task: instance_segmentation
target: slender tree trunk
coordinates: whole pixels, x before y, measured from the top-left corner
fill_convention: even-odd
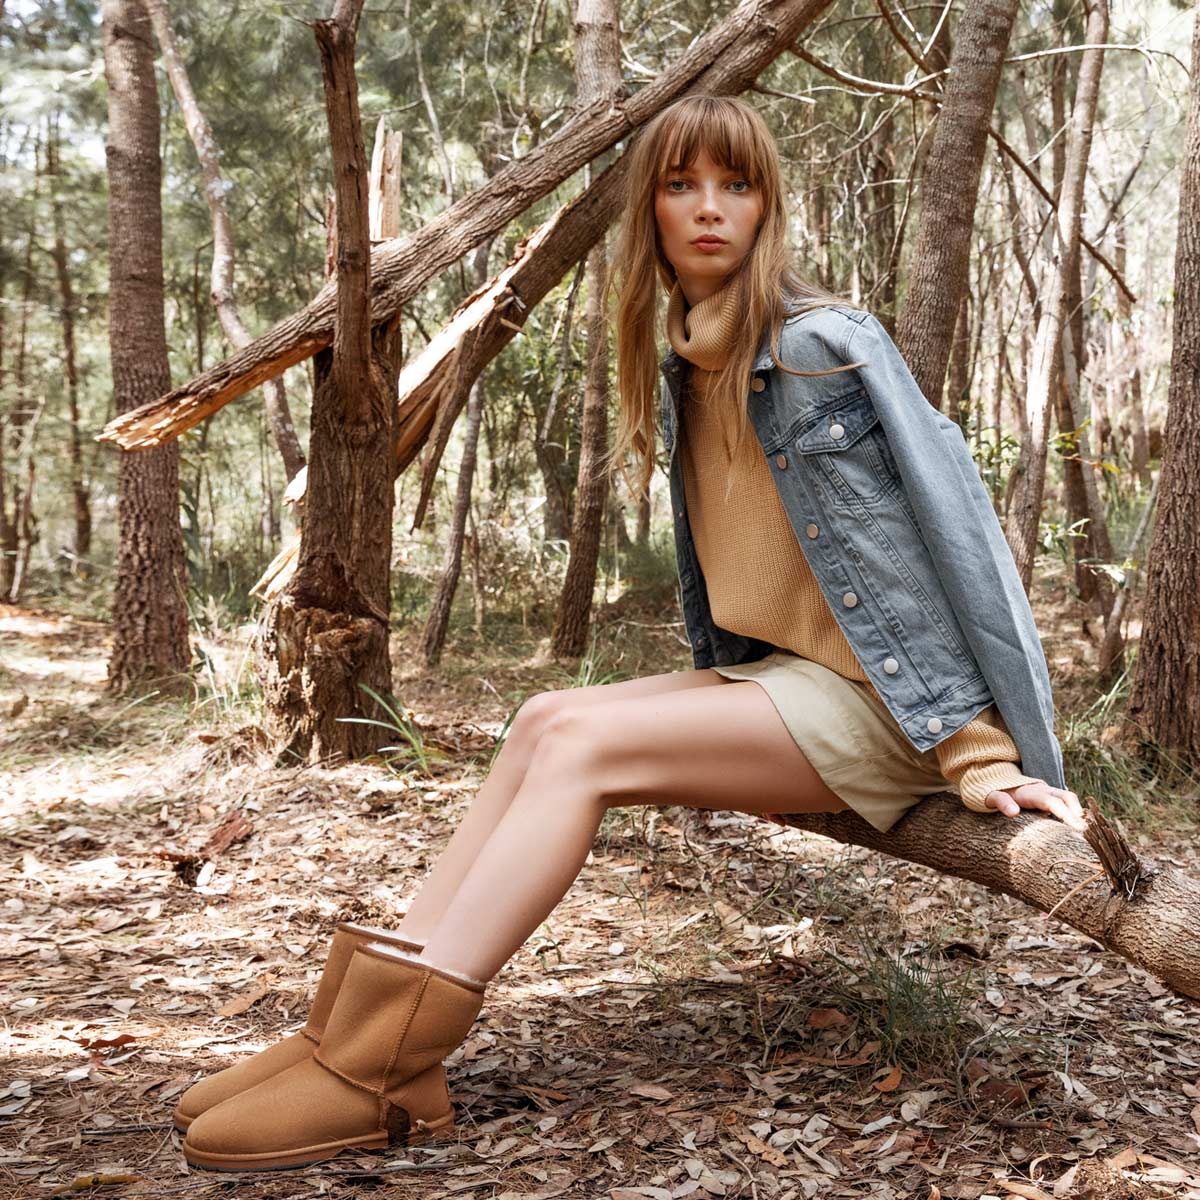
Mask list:
[[[484,393],[481,377],[476,377],[470,387],[462,460],[459,466],[455,503],[448,530],[444,564],[422,637],[422,653],[427,664],[435,665],[440,662],[450,621],[450,616],[461,574],[463,553],[477,461],[479,437],[482,420]],[[475,252],[474,282],[476,289],[487,281],[489,241]]]
[[[576,657],[583,654],[587,645],[608,484],[607,476],[597,469],[608,441],[609,359],[608,332],[603,300],[607,269],[606,240],[603,233],[586,260],[588,362],[580,434],[580,448],[570,542],[570,555],[550,638],[550,654],[557,657]],[[607,95],[614,105],[623,95],[620,62],[620,17],[618,0],[577,0],[575,14],[575,72],[577,100],[581,107]]]
[[[64,370],[68,404],[68,447],[74,522],[73,555],[73,571],[78,577],[88,573],[87,560],[91,551],[91,516],[90,493],[84,470],[78,388],[78,369],[75,334],[76,301],[69,269],[61,191],[58,120],[56,112],[48,145],[48,171],[51,189],[53,232],[54,236],[52,254],[59,288]]]
[[[960,300],[959,313],[952,345],[947,381],[947,416],[962,426],[965,422],[965,405],[969,397],[970,381],[969,347],[971,330],[970,307],[968,301],[969,289],[964,289]]]
[[[968,286],[970,247],[983,160],[1001,70],[1019,0],[979,0],[965,7],[958,24],[950,60],[951,70],[922,179],[923,207],[907,300],[897,328],[897,341],[924,395],[939,409],[960,304]]]
[[[570,364],[575,306],[585,271],[581,260],[566,296],[560,334],[558,358],[554,380],[544,405],[535,392],[532,402],[536,424],[533,441],[534,454],[542,477],[545,500],[543,508],[543,543],[569,543],[571,527],[572,493],[567,447],[568,413],[564,402],[565,386]]]
[[[383,715],[363,688],[385,697],[391,690],[391,672],[388,651],[393,483],[392,450],[398,315],[373,334],[369,304],[371,259],[368,224],[368,170],[362,135],[354,62],[355,42],[362,0],[335,0],[332,17],[313,24],[320,53],[336,189],[336,322],[327,373],[322,363],[314,393],[305,508],[297,567],[284,592],[265,611],[258,663],[272,727],[284,753],[313,762],[369,754],[386,740],[387,731],[360,719]]]
[[[468,401],[463,453],[459,468],[456,497],[447,535],[445,559],[423,635],[421,647],[425,662],[432,666],[440,662],[450,621],[450,616],[460,577],[477,455],[483,404],[483,382],[480,377],[472,384]],[[481,599],[477,588],[476,598]]]
[[[1142,392],[1139,346],[1137,339],[1132,336],[1132,307],[1127,296],[1118,288],[1116,320],[1113,327],[1120,368],[1112,373],[1119,395],[1124,393],[1127,397],[1120,410],[1127,415],[1131,443],[1130,454],[1131,466],[1143,488],[1151,486],[1147,432]],[[1118,219],[1115,234],[1116,242],[1115,259],[1118,270],[1124,275],[1127,258],[1127,224],[1122,214]],[[1124,421],[1119,420],[1118,424],[1124,428]]]
[[[1178,234],[1174,276],[1173,346],[1157,515],[1147,563],[1147,588],[1138,658],[1127,717],[1142,737],[1193,765],[1200,763],[1200,540],[1200,279],[1200,3],[1195,8],[1191,66],[1191,96],[1185,148],[1182,152]]]
[[[1048,267],[1049,286],[1037,332],[1026,402],[1030,429],[1014,472],[1015,479],[1010,499],[1007,535],[1026,592],[1031,586],[1046,473],[1047,449],[1053,385],[1061,364],[1061,348],[1069,295],[1069,271],[1080,239],[1083,196],[1104,55],[1102,48],[1083,51],[1065,151],[1064,182],[1056,214],[1054,248]],[[1086,39],[1090,47],[1103,46],[1108,34],[1108,0],[1096,0],[1088,20]]]
[[[170,82],[199,161],[213,230],[213,257],[211,275],[211,296],[224,332],[234,349],[243,349],[253,338],[242,322],[234,294],[234,270],[236,247],[232,223],[225,200],[226,186],[220,167],[220,149],[192,89],[185,64],[176,44],[166,0],[143,0],[160,46]],[[289,482],[306,463],[295,429],[282,376],[264,381],[263,387],[269,424]]]
[[[139,0],[103,0],[103,42],[108,94],[109,137],[106,148],[109,184],[110,340],[115,408],[121,414],[138,407],[170,387],[163,294],[160,128],[151,28]],[[113,648],[108,667],[108,686],[117,691],[153,686],[163,690],[183,689],[190,657],[187,634],[186,569],[179,510],[179,446],[170,444],[137,454],[121,454],[118,471],[119,545],[113,611]]]
[[[29,221],[21,270],[22,288],[14,376],[16,397],[9,421],[9,430],[13,437],[12,505],[11,516],[3,530],[4,540],[0,547],[0,599],[19,602],[25,572],[21,564],[28,562],[32,532],[32,489],[34,478],[35,435],[37,403],[31,398],[28,374],[29,319],[33,306],[34,282],[33,250],[37,242],[37,219],[42,174],[42,141],[39,127],[34,146],[34,186],[29,209]],[[27,482],[20,482],[24,473]]]
[[[639,547],[649,546],[652,513],[650,495],[646,494],[639,498],[637,502],[637,519],[635,541]]]

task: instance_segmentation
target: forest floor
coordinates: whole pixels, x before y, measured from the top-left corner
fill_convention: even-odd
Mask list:
[[[1058,921],[972,884],[740,814],[628,808],[606,817],[590,860],[560,906],[496,979],[470,1038],[447,1062],[458,1122],[453,1140],[431,1147],[346,1158],[302,1171],[235,1177],[188,1170],[168,1118],[180,1093],[194,1081],[270,1043],[302,1022],[336,919],[393,925],[484,775],[495,738],[523,695],[566,683],[566,672],[533,656],[535,638],[455,649],[436,672],[415,665],[416,631],[396,634],[396,690],[435,753],[427,774],[379,762],[331,768],[277,767],[264,748],[249,680],[248,628],[202,639],[212,665],[201,701],[121,701],[104,694],[107,629],[61,611],[0,607],[0,1006],[5,1062],[0,1081],[0,1197],[49,1195],[454,1198],[739,1198],[1200,1197],[1200,1008]],[[1064,586],[1050,576],[1034,596],[1061,706],[1084,698],[1095,644],[1080,636]],[[653,613],[607,611],[605,636],[623,676],[690,666],[676,629]],[[1149,805],[1130,828],[1145,851],[1200,875],[1200,854],[1183,806]]]

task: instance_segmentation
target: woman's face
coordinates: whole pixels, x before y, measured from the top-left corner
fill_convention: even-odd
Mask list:
[[[763,211],[762,198],[740,173],[720,166],[702,149],[693,164],[667,174],[656,190],[655,214],[662,251],[674,268],[689,306],[716,292],[753,246]]]

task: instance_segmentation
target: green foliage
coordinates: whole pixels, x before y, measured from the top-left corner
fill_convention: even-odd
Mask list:
[[[831,1001],[840,1011],[857,1017],[881,1044],[880,1060],[916,1071],[953,1070],[969,1048],[977,1049],[986,1031],[972,1010],[977,997],[984,991],[983,969],[972,963],[947,961],[944,936],[935,931],[925,940],[912,944],[889,943],[876,938],[862,926],[853,926],[848,932],[855,953],[852,959],[830,950],[829,957],[838,968],[827,985]]]
[[[1073,546],[1075,541],[1087,538],[1086,528],[1089,518],[1083,517],[1071,523],[1050,518],[1040,520],[1038,539],[1040,546],[1046,553],[1055,555],[1065,565],[1073,562],[1074,551]]]
[[[408,716],[400,701],[391,695],[383,697],[366,684],[360,683],[359,688],[369,696],[383,715],[383,719],[352,717],[336,718],[339,722],[363,724],[382,728],[399,735],[403,744],[382,746],[376,751],[388,768],[397,774],[405,773],[414,767],[419,773],[428,778],[432,776],[431,764],[435,759],[444,760],[447,756],[435,747],[426,745],[423,734],[418,724]]]
[[[1071,788],[1081,799],[1092,798],[1103,812],[1152,827],[1161,820],[1196,825],[1196,798],[1200,791],[1200,770],[1162,747],[1146,747],[1107,735],[1119,726],[1128,701],[1134,660],[1087,707],[1064,713],[1059,737],[1064,759],[1064,772]]]

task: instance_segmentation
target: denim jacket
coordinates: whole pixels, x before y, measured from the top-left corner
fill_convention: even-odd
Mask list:
[[[779,359],[791,368],[814,372],[861,361],[858,368],[824,376],[800,377],[776,369],[764,335],[748,381],[749,416],[799,545],[849,645],[911,744],[922,752],[951,736],[994,701],[1019,752],[1022,772],[1065,788],[1048,668],[1035,622],[1007,541],[959,426],[927,402],[889,334],[872,314],[840,304],[787,319],[780,334]],[[762,659],[774,646],[715,626],[688,518],[681,464],[675,452],[681,395],[689,364],[672,349],[659,365],[663,376],[661,419],[669,469],[680,599],[696,668]]]

